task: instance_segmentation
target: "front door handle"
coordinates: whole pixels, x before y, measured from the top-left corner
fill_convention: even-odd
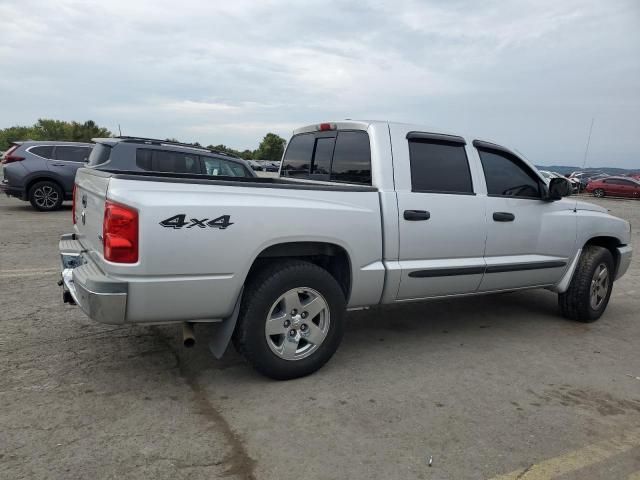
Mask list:
[[[422,210],[404,210],[404,219],[410,221],[415,221],[426,220],[430,219],[430,212]]]
[[[497,222],[510,222],[515,220],[515,215],[511,213],[507,212],[494,212],[493,215],[493,220]]]

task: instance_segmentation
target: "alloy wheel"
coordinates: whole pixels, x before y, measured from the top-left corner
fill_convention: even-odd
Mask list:
[[[604,263],[600,263],[596,269],[592,278],[590,290],[590,305],[593,310],[598,310],[603,303],[607,295],[610,281],[608,268]]]
[[[280,296],[273,304],[269,311],[265,325],[265,337],[268,345],[272,352],[282,359],[290,361],[300,360],[307,357],[316,351],[325,340],[330,326],[330,311],[327,301],[318,291],[307,287],[301,287],[289,290]]]
[[[45,185],[38,188],[34,191],[34,196],[35,202],[40,208],[47,209],[51,209],[58,203],[59,199],[59,195],[57,191],[52,187],[48,185]]]

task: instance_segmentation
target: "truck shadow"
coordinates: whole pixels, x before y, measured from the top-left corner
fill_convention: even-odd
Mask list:
[[[522,338],[546,334],[551,329],[585,330],[585,325],[563,319],[558,309],[556,295],[547,291],[535,290],[454,299],[438,300],[377,307],[366,310],[348,312],[345,335],[336,356],[357,356],[361,359],[369,356],[371,362],[379,361],[381,349],[401,350],[411,347],[428,349],[436,345],[442,347],[443,342],[457,345],[473,343],[479,336],[503,337],[507,335]],[[181,349],[179,354],[189,364],[189,368],[198,371],[204,369],[223,370],[244,365],[250,377],[250,369],[230,344],[221,360],[214,359],[207,346],[217,327],[199,324],[196,328],[197,344],[194,349]],[[175,343],[179,344],[181,340],[176,333]]]

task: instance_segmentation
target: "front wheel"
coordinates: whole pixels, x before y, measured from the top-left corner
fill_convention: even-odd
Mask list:
[[[260,270],[250,279],[243,295],[238,323],[233,338],[236,348],[256,370],[269,377],[280,380],[292,379],[311,374],[323,366],[336,351],[342,338],[346,301],[341,287],[331,274],[317,265],[303,261],[289,260],[270,264]]]
[[[604,312],[608,304],[612,290],[614,278],[614,263],[612,254],[608,249],[599,246],[589,245],[583,250],[571,282],[567,291],[558,295],[559,304],[562,314],[567,318],[584,322],[592,322],[597,320]]]
[[[595,191],[594,189],[593,195],[598,198],[601,198],[605,196],[605,194],[604,190],[600,189],[596,189]]]

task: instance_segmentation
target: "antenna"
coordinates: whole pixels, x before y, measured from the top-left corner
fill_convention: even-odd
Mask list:
[[[585,169],[587,160],[588,148],[589,150],[591,136],[594,123],[594,119],[592,116],[592,119],[590,127],[587,141],[584,156],[583,163],[583,167],[581,168]]]

